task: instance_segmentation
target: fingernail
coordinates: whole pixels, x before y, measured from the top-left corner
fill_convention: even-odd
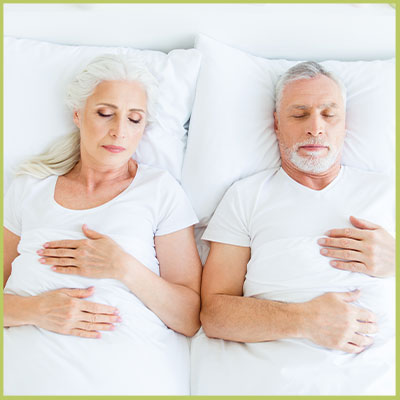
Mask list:
[[[119,315],[119,310],[115,309],[117,310],[114,310],[114,314],[117,315]]]
[[[120,317],[118,317],[117,320],[117,322],[122,322],[122,318]]]
[[[43,254],[43,250],[38,250],[37,253],[38,255],[42,255]]]
[[[330,264],[335,267],[338,265],[336,261],[331,261]]]
[[[49,243],[46,243],[42,246],[46,248],[49,247]]]
[[[111,325],[110,328],[110,330],[115,330],[115,326],[113,325]]]
[[[101,338],[101,334],[99,333],[98,332],[96,338]]]
[[[56,267],[54,266],[53,266],[50,268],[54,271],[56,271]]]
[[[325,239],[322,238],[318,240],[317,243],[320,244],[325,244],[326,240],[325,242]]]
[[[39,261],[40,263],[44,264],[45,263],[45,259],[44,258],[40,258]]]
[[[330,232],[332,231],[328,230],[330,231],[327,231],[323,234],[326,236],[330,236]]]
[[[321,251],[321,254],[327,254],[328,252],[328,250],[326,249],[321,249],[320,253]]]

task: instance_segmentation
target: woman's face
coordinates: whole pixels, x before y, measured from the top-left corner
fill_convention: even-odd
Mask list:
[[[80,130],[81,140],[81,154],[82,160],[87,162],[94,166],[110,168],[117,168],[127,163],[137,148],[146,124],[147,96],[145,90],[139,82],[115,81],[104,81],[99,84],[92,95],[88,98],[84,107],[74,113],[74,122]]]

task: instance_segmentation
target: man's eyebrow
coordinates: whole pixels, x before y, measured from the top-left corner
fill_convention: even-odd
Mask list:
[[[309,106],[303,105],[298,105],[294,104],[295,105],[291,105],[289,108],[289,110],[296,109],[302,110],[306,110],[310,108]]]
[[[337,108],[339,107],[337,103],[333,102],[332,103],[328,103],[320,105],[318,108],[320,109],[333,108]]]
[[[99,103],[97,104],[96,105],[96,106],[100,106],[101,105],[110,107],[114,109],[115,109],[119,108],[117,106],[110,103]],[[129,109],[129,111],[137,111],[145,113],[145,110],[138,108],[131,108],[133,109]]]
[[[298,104],[294,104],[289,107],[289,110],[307,110],[311,108],[310,106]],[[318,109],[334,108],[338,108],[339,107],[337,103],[333,102],[332,103],[328,103],[322,104],[318,106]]]

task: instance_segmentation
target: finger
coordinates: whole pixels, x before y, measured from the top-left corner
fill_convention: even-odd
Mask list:
[[[353,272],[357,272],[367,274],[368,270],[365,264],[360,262],[350,261],[351,262],[346,261],[332,260],[331,262],[330,260],[330,265],[337,269],[349,271]]]
[[[350,343],[346,343],[340,347],[340,350],[344,351],[348,353],[356,354],[361,352],[365,349],[362,347],[360,347],[354,344],[349,342]]]
[[[354,307],[357,309],[356,312],[356,320],[361,323],[365,324],[370,323],[376,323],[377,319],[375,314],[369,310],[358,307]]]
[[[63,274],[78,275],[82,275],[81,270],[80,268],[73,266],[64,267],[56,265],[52,266],[51,269],[55,272]]]
[[[375,323],[371,322],[369,323],[359,323],[357,329],[357,333],[362,334],[374,334],[378,332],[378,325]]]
[[[88,338],[101,338],[101,336],[100,332],[83,330],[81,329],[75,328],[70,331],[70,333],[71,335]]]
[[[74,258],[60,258],[48,257],[44,257],[39,259],[39,262],[42,264],[50,265],[69,266],[77,266],[77,260]]]
[[[350,250],[346,249],[346,250],[341,249],[327,248],[322,248],[320,251],[321,254],[327,257],[350,261],[356,261],[363,262],[365,261],[365,257],[363,253],[358,251]]]
[[[329,238],[320,238],[317,242],[319,245],[329,247],[346,249],[357,250],[362,250],[362,241],[349,238],[331,238],[327,237]]]
[[[84,289],[76,288],[73,289],[67,288],[60,289],[60,291],[72,297],[79,298],[84,298],[88,297],[92,295],[94,291],[94,287],[92,286]]]
[[[373,342],[373,338],[369,336],[364,335],[355,333],[351,339],[350,338],[349,343],[351,343],[357,346],[364,347],[370,346]]]
[[[80,310],[83,311],[96,314],[113,314],[118,315],[118,312],[119,313],[117,308],[112,306],[86,301],[82,301],[80,306]]]
[[[337,292],[336,295],[346,302],[352,302],[356,301],[359,297],[361,293],[362,292],[358,289],[355,289],[357,290],[346,292]]]
[[[325,236],[332,237],[341,238],[345,238],[345,237],[354,239],[361,240],[365,238],[365,234],[362,229],[352,228],[343,228],[341,229],[332,229],[326,232],[325,231]]]
[[[104,235],[100,234],[101,233],[95,231],[88,228],[86,224],[82,225],[82,230],[85,235],[86,236],[90,239],[96,240],[104,237]]]
[[[369,221],[363,219],[357,218],[353,216],[350,216],[350,221],[354,227],[355,226],[357,228],[362,229],[373,230],[378,229],[381,227],[380,226]]]
[[[95,314],[87,312],[80,312],[79,315],[79,320],[84,321],[92,323],[104,323],[109,324],[118,323],[122,321],[121,317],[118,315],[114,314],[108,315],[110,314]]]
[[[76,324],[77,328],[88,331],[99,331],[97,330],[111,331],[115,329],[115,327],[113,324],[105,323],[93,323],[84,321],[80,321]]]
[[[68,257],[72,258],[76,255],[76,251],[77,250],[73,249],[57,248],[59,249],[46,249],[42,250],[42,249],[37,251],[38,254],[44,257]]]
[[[79,247],[79,246],[82,242],[82,240],[61,240],[59,241],[55,241],[47,242],[42,246],[45,248],[66,248],[75,249]]]

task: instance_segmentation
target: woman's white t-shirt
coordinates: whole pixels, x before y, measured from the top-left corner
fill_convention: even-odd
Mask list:
[[[42,265],[36,252],[45,242],[64,239],[83,239],[82,225],[87,224],[89,228],[109,236],[153,272],[159,275],[159,264],[156,256],[154,237],[171,233],[195,224],[197,219],[188,199],[179,184],[165,171],[141,164],[130,186],[117,196],[105,204],[87,210],[75,210],[64,208],[55,201],[54,194],[57,177],[53,176],[40,180],[27,176],[16,178],[6,195],[4,210],[4,226],[21,238],[18,247],[19,256],[12,263],[12,272],[5,289],[5,293],[26,296],[37,295],[46,291],[62,288],[80,288],[95,287],[94,294],[86,300],[118,307],[122,320],[113,332],[103,331],[101,339],[88,339],[55,333],[29,325],[4,329],[4,395],[139,395],[143,394],[178,395],[189,394],[189,355],[187,338],[170,329],[121,282],[113,279],[95,279],[55,273],[48,265]]]

